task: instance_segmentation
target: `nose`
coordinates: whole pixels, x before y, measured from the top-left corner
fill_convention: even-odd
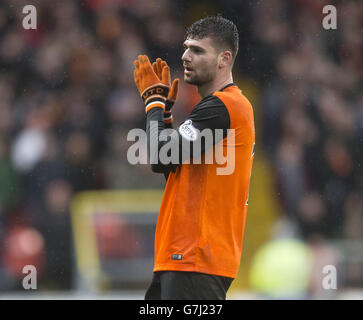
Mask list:
[[[187,50],[185,50],[181,58],[183,62],[185,62],[183,61],[189,62],[191,61],[191,57],[189,53],[189,52],[188,48]]]

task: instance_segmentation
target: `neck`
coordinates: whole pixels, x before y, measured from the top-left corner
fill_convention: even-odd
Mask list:
[[[221,89],[227,85],[231,83],[233,83],[233,79],[231,71],[229,74],[224,77],[220,78],[217,78],[213,81],[202,85],[203,86],[198,86],[197,90],[202,99],[212,93]]]

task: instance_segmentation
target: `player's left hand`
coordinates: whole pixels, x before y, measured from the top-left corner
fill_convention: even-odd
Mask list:
[[[165,103],[164,120],[165,123],[172,123],[173,121],[171,110],[176,100],[178,92],[179,84],[179,79],[177,78],[173,80],[172,85],[171,83],[170,70],[166,62],[160,58],[157,58],[155,62],[153,62],[152,66],[156,75],[157,75],[161,82],[169,86],[169,93]],[[168,67],[163,75],[163,71],[166,66],[167,67]],[[165,72],[169,69],[169,73]]]

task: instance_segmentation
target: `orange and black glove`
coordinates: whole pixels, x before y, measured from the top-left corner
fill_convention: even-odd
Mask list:
[[[171,110],[176,100],[178,92],[179,83],[179,79],[174,79],[174,80],[171,85],[170,78],[170,70],[168,66],[166,62],[159,58],[157,58],[155,62],[152,65],[153,68],[155,73],[161,81],[165,83],[167,81],[168,81],[167,85],[169,86],[169,91],[168,96],[165,103],[164,118],[164,123],[166,124],[170,124],[173,122],[173,118],[171,112]],[[168,67],[169,73],[169,75],[163,74],[163,68]]]
[[[157,107],[161,107],[165,112],[165,106],[169,91],[170,83],[170,71],[168,66],[163,66],[161,70],[161,79],[156,75],[154,70],[150,62],[148,57],[145,55],[139,55],[137,60],[134,61],[135,70],[134,71],[134,78],[136,85],[145,104],[145,111],[146,113],[153,108]]]

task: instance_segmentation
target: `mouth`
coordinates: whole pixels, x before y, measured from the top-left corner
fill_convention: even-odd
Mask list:
[[[186,66],[184,66],[184,72],[187,74],[193,72],[191,71],[195,71],[191,68]]]

